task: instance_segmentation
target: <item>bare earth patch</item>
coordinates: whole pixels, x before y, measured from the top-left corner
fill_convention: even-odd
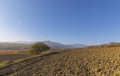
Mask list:
[[[14,64],[8,65],[6,67],[0,68],[0,74],[4,76],[120,76],[120,47],[110,47],[108,48],[89,48],[69,50],[70,51],[55,52],[40,56],[33,57]]]

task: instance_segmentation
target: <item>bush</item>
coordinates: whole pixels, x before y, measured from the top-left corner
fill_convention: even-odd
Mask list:
[[[41,42],[39,42],[37,43],[32,45],[29,51],[30,54],[40,54],[42,52],[50,49],[50,47],[49,47],[45,44]]]

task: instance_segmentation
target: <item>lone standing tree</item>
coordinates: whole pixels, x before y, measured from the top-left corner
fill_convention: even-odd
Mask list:
[[[49,50],[51,48],[45,44],[41,42],[39,42],[34,44],[33,44],[30,49],[29,52],[31,54],[37,54],[37,55],[44,51]]]

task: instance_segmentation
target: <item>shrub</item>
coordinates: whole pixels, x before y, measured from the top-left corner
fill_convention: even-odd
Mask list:
[[[51,48],[49,47],[45,44],[41,42],[39,42],[37,43],[32,45],[29,51],[30,54],[40,54],[40,53],[49,49]]]

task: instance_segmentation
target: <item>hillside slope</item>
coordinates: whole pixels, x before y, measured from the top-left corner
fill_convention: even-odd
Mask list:
[[[16,63],[9,65],[5,67],[0,68],[0,75],[3,76],[120,76],[120,47],[108,47],[106,48],[92,48],[76,49],[68,51],[57,52],[48,54],[41,56],[34,57],[29,59],[27,59],[18,63]]]
[[[18,43],[12,43],[4,42],[0,42],[0,50],[20,50],[24,51],[28,50],[28,49],[30,46],[30,44],[26,44]]]

